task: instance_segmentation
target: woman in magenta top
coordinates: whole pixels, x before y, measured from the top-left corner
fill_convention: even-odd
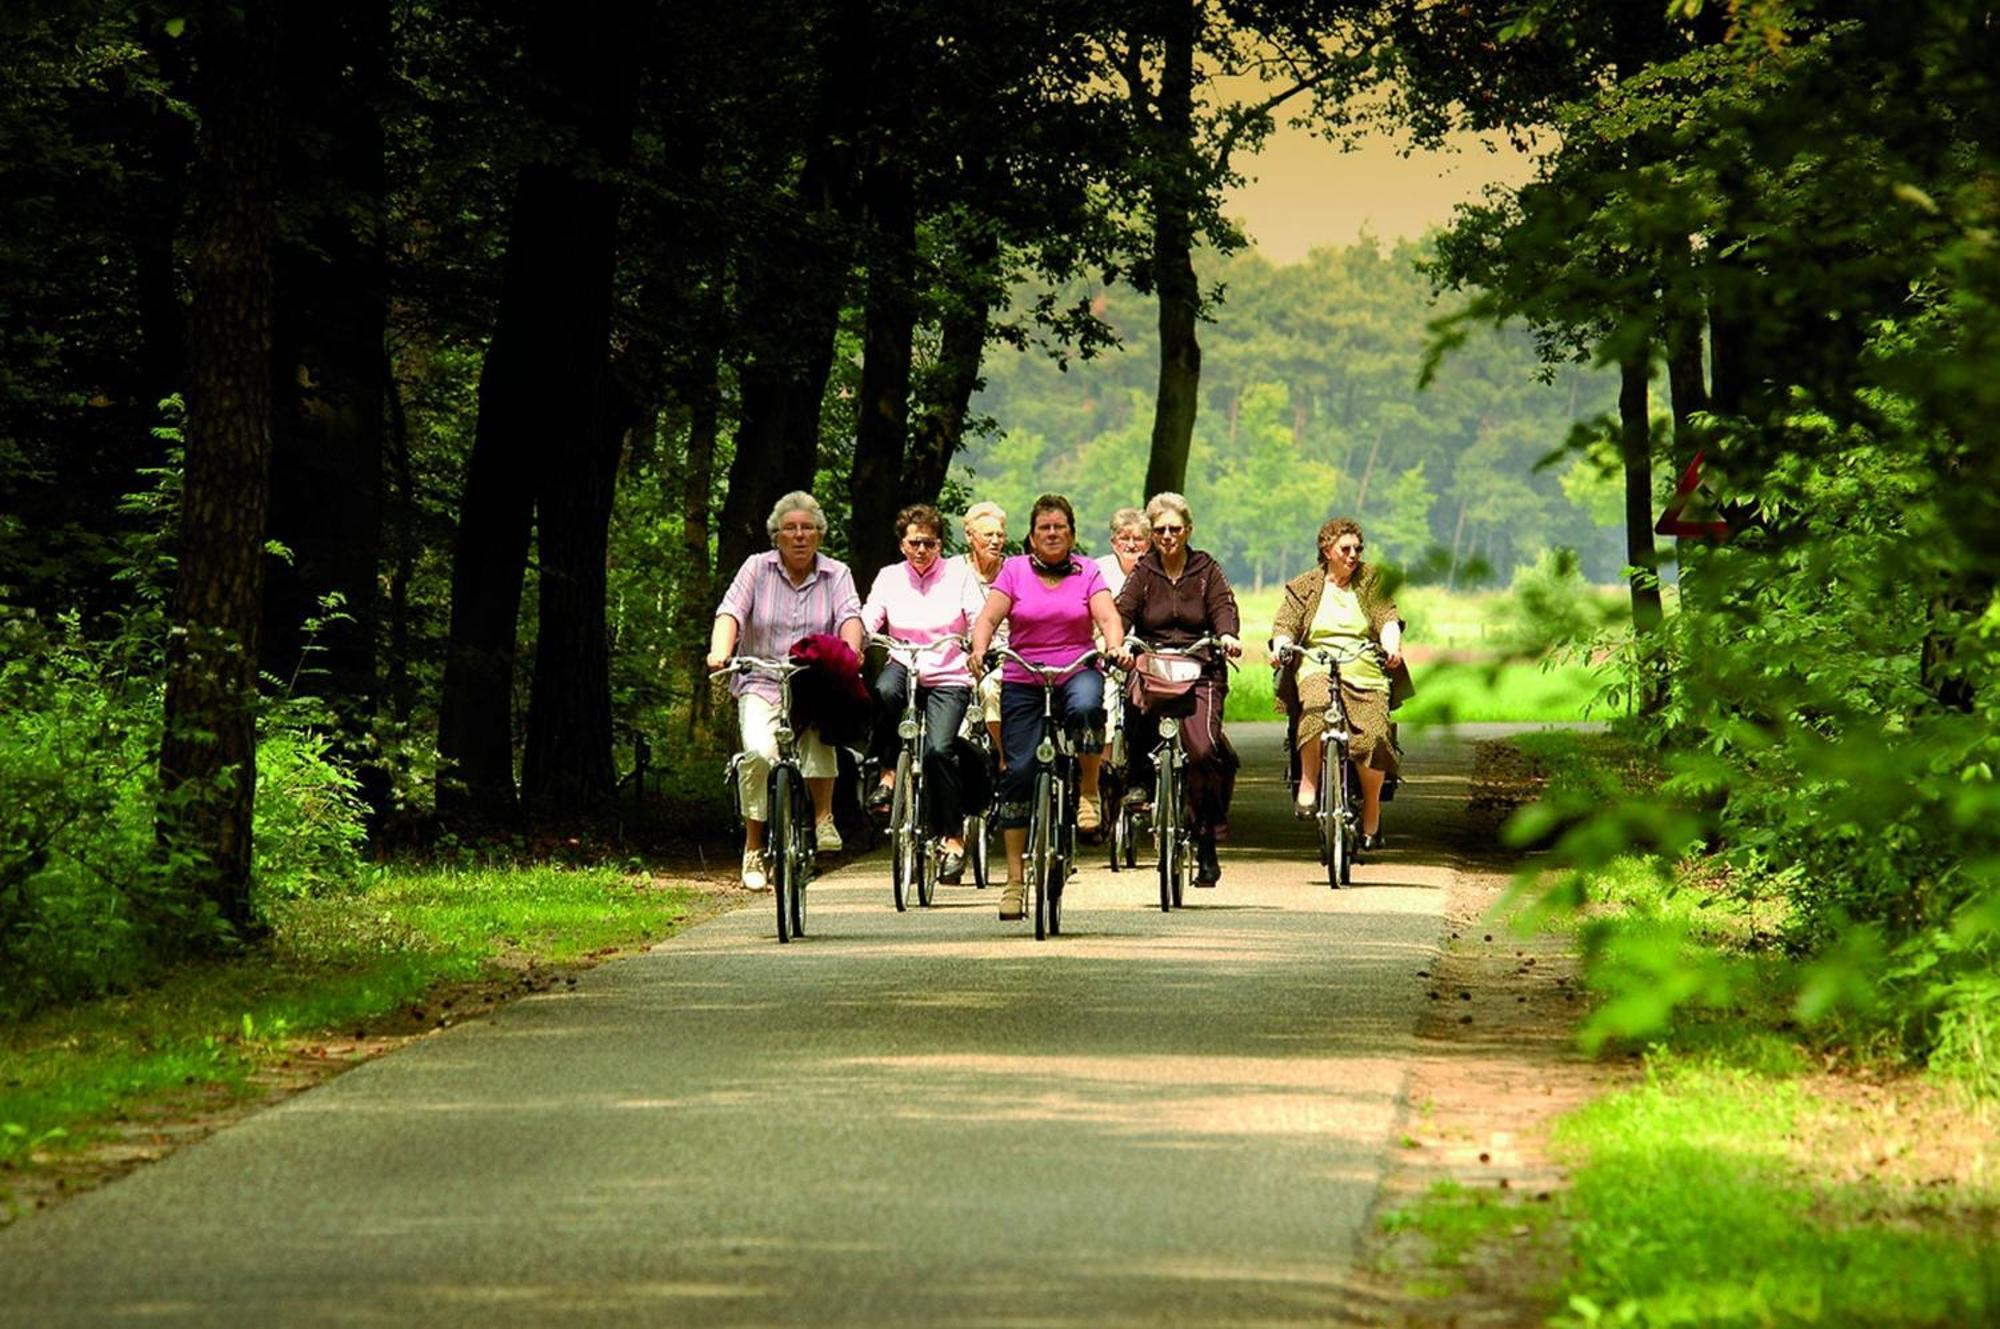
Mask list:
[[[1065,665],[1094,646],[1093,627],[1101,634],[1107,652],[1122,651],[1123,629],[1109,589],[1095,564],[1073,555],[1075,520],[1071,503],[1060,494],[1038,497],[1030,512],[1029,553],[1008,559],[995,580],[971,633],[972,660],[976,669],[1003,620],[1007,623],[1011,650],[1041,665]],[[1033,753],[1040,736],[1043,688],[1026,671],[1009,659],[1002,670],[1002,742],[1005,764],[998,818],[1006,843],[1008,878],[1000,909],[1002,919],[1019,919],[1025,911],[1025,880],[1022,865],[1035,772]],[[1103,675],[1092,665],[1073,671],[1057,691],[1056,711],[1071,733],[1082,759],[1078,829],[1093,832],[1101,823],[1098,789],[1103,713]]]

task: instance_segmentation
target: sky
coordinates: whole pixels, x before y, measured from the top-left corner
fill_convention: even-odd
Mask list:
[[[1529,178],[1530,159],[1507,150],[1493,155],[1466,135],[1458,152],[1420,152],[1403,157],[1395,140],[1372,136],[1350,153],[1293,127],[1280,125],[1259,154],[1237,163],[1250,182],[1228,193],[1224,210],[1244,227],[1263,256],[1279,264],[1296,263],[1313,247],[1351,245],[1365,230],[1389,245],[1449,221],[1454,204],[1476,200],[1487,183],[1519,184]]]

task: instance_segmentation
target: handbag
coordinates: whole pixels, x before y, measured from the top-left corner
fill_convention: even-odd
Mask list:
[[[1146,651],[1136,660],[1127,683],[1128,696],[1132,704],[1143,712],[1149,713],[1164,704],[1185,697],[1205,672],[1204,662],[1190,655],[1157,651]]]

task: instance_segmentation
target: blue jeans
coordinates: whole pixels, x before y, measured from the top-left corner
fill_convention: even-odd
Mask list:
[[[928,829],[934,834],[950,837],[958,835],[963,821],[961,777],[953,747],[971,696],[970,688],[954,686],[919,687],[919,703],[926,717],[925,748],[922,757],[927,793],[925,801]],[[885,665],[873,684],[878,710],[874,753],[886,768],[893,768],[900,740],[896,731],[902,717],[908,684],[908,672],[899,662],[891,661]]]
[[[1040,684],[1005,681],[1002,686],[1001,703],[1002,743],[1007,765],[1000,792],[997,824],[1004,829],[1027,826],[1037,770],[1033,756],[1041,735],[1044,690]],[[1104,676],[1095,669],[1084,668],[1055,690],[1053,713],[1067,730],[1078,753],[1099,752],[1102,744]]]

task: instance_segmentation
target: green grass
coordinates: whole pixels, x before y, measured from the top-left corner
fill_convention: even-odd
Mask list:
[[[254,1093],[253,1073],[286,1057],[293,1041],[350,1033],[373,1020],[425,1000],[433,989],[534,965],[559,965],[668,935],[698,915],[707,897],[682,888],[660,889],[614,870],[536,867],[474,871],[387,869],[351,895],[280,902],[273,911],[273,939],[256,954],[225,962],[185,967],[154,989],[44,1013],[0,1034],[0,1167],[19,1166],[32,1148],[84,1144],[120,1117]]]
[[[1607,1097],[1562,1121],[1555,1142],[1561,1158],[1573,1168],[1573,1189],[1565,1201],[1575,1266],[1567,1288],[1574,1323],[1661,1325],[1897,1324],[1940,1325],[1990,1323],[2000,1285],[2000,1259],[1975,1216],[1954,1216],[1945,1204],[1970,1199],[1913,1185],[1836,1177],[1826,1168],[1811,1127],[1813,1096],[1800,1082],[1761,1072],[1655,1055],[1646,1085]],[[1989,1225],[1993,1196],[1983,1196]]]
[[[1540,1228],[1549,1218],[1547,1206],[1519,1204],[1504,1191],[1474,1189],[1450,1180],[1436,1182],[1418,1203],[1383,1214],[1381,1225],[1388,1232],[1415,1232],[1425,1239],[1429,1264],[1436,1269],[1456,1269],[1470,1252],[1506,1232],[1510,1234],[1521,1227]]]
[[[1591,704],[1601,686],[1595,670],[1577,664],[1548,669],[1522,662],[1488,664],[1438,662],[1412,668],[1417,694],[1395,713],[1399,725],[1414,726],[1480,722],[1559,723],[1592,718]],[[1265,721],[1279,718],[1272,706],[1273,682],[1268,665],[1247,655],[1243,668],[1232,674],[1225,714],[1226,720]]]

